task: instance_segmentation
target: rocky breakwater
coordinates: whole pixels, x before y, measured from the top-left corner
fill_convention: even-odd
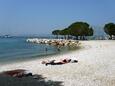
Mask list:
[[[78,47],[80,45],[79,41],[75,40],[71,40],[59,39],[40,39],[36,38],[33,38],[25,40],[28,42],[40,44],[45,44],[55,46],[61,47],[62,46],[67,46]]]

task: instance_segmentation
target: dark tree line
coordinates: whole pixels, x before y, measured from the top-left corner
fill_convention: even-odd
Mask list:
[[[115,39],[112,37],[115,37],[115,24],[113,23],[107,23],[109,24],[105,24],[104,29],[105,32],[108,36],[109,34],[109,39]]]
[[[93,36],[94,32],[93,28],[87,23],[85,22],[74,22],[76,23],[72,23],[71,25],[64,29],[60,30],[56,30],[52,31],[52,34],[57,36],[56,37],[57,39],[59,35],[63,36],[65,39],[69,39],[74,37],[74,38],[78,39],[83,40],[87,39],[88,36]],[[113,23],[108,23],[104,25],[104,31],[108,36],[109,34],[109,39],[115,39],[115,24]]]
[[[88,23],[84,22],[76,22],[72,24],[68,27],[70,30],[70,35],[75,36],[77,40],[78,38],[84,40],[86,39],[86,36],[93,36],[93,30]]]
[[[60,36],[60,31],[62,30],[56,30],[52,31],[52,34],[57,36],[56,37],[57,39],[59,34]]]
[[[56,35],[57,39],[59,34],[60,35],[64,36],[65,39],[69,39],[73,37],[77,38],[75,39],[85,40],[87,36],[93,36],[93,32],[94,33],[92,26],[91,28],[90,25],[88,23],[84,22],[74,22],[76,23],[72,23],[71,25],[64,29],[60,30],[55,30],[51,32],[53,33],[51,34]]]

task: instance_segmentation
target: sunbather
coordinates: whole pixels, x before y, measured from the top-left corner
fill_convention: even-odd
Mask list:
[[[42,61],[42,64],[45,64],[47,67],[48,64],[53,65],[60,65],[68,63],[72,60],[70,59],[64,59],[60,61],[53,60],[49,61]]]

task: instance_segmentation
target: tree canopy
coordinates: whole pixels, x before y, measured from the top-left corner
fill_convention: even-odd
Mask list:
[[[76,37],[80,36],[80,39],[84,39],[86,35],[87,36],[92,36],[93,34],[93,30],[88,23],[84,22],[74,22],[76,23],[72,23],[68,28],[70,29],[70,33],[72,36],[76,36]]]
[[[57,39],[59,34],[60,36],[60,30],[56,30],[52,31],[52,34],[57,36],[56,37]]]
[[[113,23],[107,23],[109,24],[105,24],[104,29],[105,33],[110,36],[110,39],[112,39],[112,36],[115,36],[115,24]]]
[[[51,34],[55,35],[59,35],[60,34],[60,30],[55,30],[51,32],[53,33]]]
[[[54,35],[64,35],[64,36],[68,35],[69,38],[69,35],[77,37],[76,38],[77,40],[79,36],[80,39],[87,39],[84,37],[88,36],[92,36],[93,34],[93,28],[91,27],[90,26],[88,23],[84,22],[77,22],[73,23],[69,26],[67,26],[69,27],[61,30],[55,30],[51,33]]]

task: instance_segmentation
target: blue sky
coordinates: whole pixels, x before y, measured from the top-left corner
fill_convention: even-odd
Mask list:
[[[50,34],[52,30],[57,29],[62,29],[68,26],[72,23],[78,21],[83,21],[87,22],[92,26],[102,27],[105,23],[111,22],[115,22],[115,0],[0,0],[0,34],[9,34],[17,35],[41,34]]]

